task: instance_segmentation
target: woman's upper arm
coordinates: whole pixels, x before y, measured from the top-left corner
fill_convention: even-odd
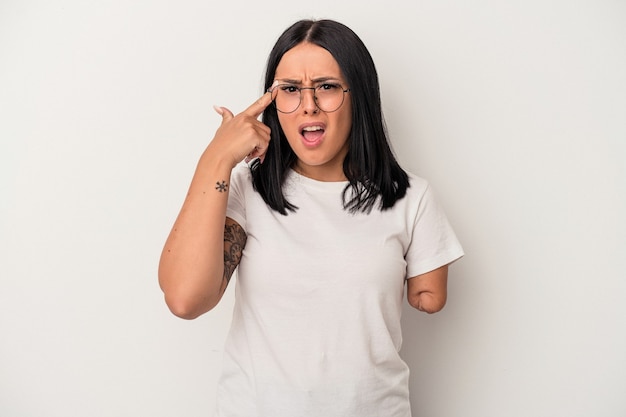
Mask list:
[[[447,298],[447,287],[448,265],[445,265],[434,270],[408,279],[407,282],[407,298],[410,305],[418,310],[426,312],[430,314],[440,311],[445,305]]]
[[[222,293],[224,292],[231,278],[241,259],[242,253],[246,243],[247,236],[243,228],[234,220],[226,216],[224,231],[224,267],[223,278],[221,288]]]

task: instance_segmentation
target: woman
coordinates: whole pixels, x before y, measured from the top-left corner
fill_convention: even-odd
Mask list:
[[[303,20],[289,27],[279,38],[269,57],[265,81],[267,93],[236,117],[228,108],[217,107],[223,122],[200,159],[187,196],[162,253],[158,277],[168,305],[174,314],[192,320],[217,305],[235,269],[239,267],[233,320],[225,350],[223,372],[219,383],[217,416],[266,416],[270,417],[335,416],[410,416],[407,367],[398,354],[401,343],[400,319],[405,285],[408,302],[415,308],[430,313],[438,312],[446,303],[447,267],[464,253],[426,181],[402,170],[391,152],[383,122],[377,74],[369,52],[355,33],[338,22]]]

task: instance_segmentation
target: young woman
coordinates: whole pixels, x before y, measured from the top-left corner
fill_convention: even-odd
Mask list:
[[[224,368],[219,384],[216,416],[301,417],[309,416],[410,417],[407,364],[398,355],[402,339],[400,321],[404,290],[410,305],[429,314],[439,311],[446,302],[448,265],[464,254],[460,245],[426,181],[404,171],[393,156],[384,127],[377,74],[370,53],[352,30],[337,22],[301,20],[288,28],[279,38],[268,59],[265,82],[266,93],[238,116],[223,107],[216,108],[223,122],[200,159],[187,196],[162,253],[158,277],[169,307],[175,315],[192,320],[217,305],[235,269],[238,268],[235,309],[224,357]]]

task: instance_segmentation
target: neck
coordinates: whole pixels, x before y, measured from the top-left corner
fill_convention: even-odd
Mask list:
[[[301,175],[318,181],[329,182],[340,182],[348,180],[343,171],[343,167],[341,166],[336,169],[329,169],[329,167],[315,167],[303,165],[301,161],[297,161],[293,166],[294,171]]]

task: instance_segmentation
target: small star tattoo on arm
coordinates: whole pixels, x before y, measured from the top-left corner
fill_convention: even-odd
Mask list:
[[[217,183],[216,181],[216,185],[215,189],[219,191],[220,193],[222,192],[226,192],[228,188],[228,184],[224,181],[218,181]]]

